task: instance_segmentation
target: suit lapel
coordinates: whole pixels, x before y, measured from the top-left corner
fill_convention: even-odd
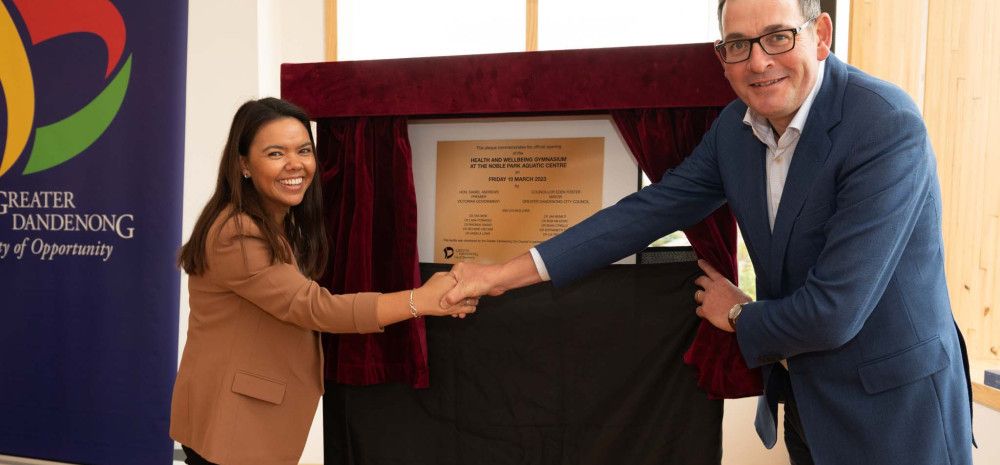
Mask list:
[[[769,258],[771,246],[771,233],[768,222],[768,213],[766,193],[766,170],[765,165],[766,145],[756,138],[751,127],[740,122],[736,133],[727,136],[725,149],[720,153],[735,167],[733,176],[727,179],[727,193],[730,205],[739,223],[740,232],[744,238],[748,251],[756,269],[769,269],[767,262]],[[747,107],[742,104],[736,114],[743,115]],[[769,293],[757,290],[763,296]]]
[[[766,193],[766,175],[765,168],[766,146],[753,136],[751,128],[746,127],[748,137],[747,146],[755,147],[747,152],[748,159],[745,165],[746,173],[741,179],[745,179],[746,183],[741,191],[746,193],[749,203],[744,216],[742,226],[746,244],[754,261],[768,270],[769,251],[771,247],[771,233],[768,221],[768,211]]]
[[[770,289],[780,294],[784,262],[784,256],[794,223],[830,151],[832,144],[828,133],[840,120],[844,90],[846,86],[847,74],[845,65],[831,55],[827,60],[824,79],[822,86],[813,103],[807,120],[794,154],[779,205],[771,238],[771,247],[767,270],[767,282]]]

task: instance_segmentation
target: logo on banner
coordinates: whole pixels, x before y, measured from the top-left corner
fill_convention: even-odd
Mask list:
[[[27,175],[46,171],[79,156],[101,138],[119,113],[130,81],[132,56],[125,55],[126,27],[120,11],[108,0],[11,0],[12,10],[0,1],[0,50],[4,51],[0,64],[0,84],[4,95],[7,125],[0,129],[3,151],[0,160],[0,179],[20,160],[26,160],[22,174]],[[37,190],[0,189],[0,218],[8,222],[13,235],[0,237],[0,260],[20,260],[29,255],[43,261],[52,261],[62,257],[89,257],[108,262],[115,251],[117,239],[129,240],[135,236],[135,214],[95,212],[86,206],[86,195],[53,186],[45,186]],[[47,125],[36,125],[37,114],[48,110],[37,105],[36,81],[28,55],[28,45],[33,46],[78,33],[93,34],[102,40],[106,50],[103,89],[86,99],[87,103],[68,116]],[[15,22],[18,16],[23,22],[28,37],[22,37]],[[49,233],[78,233],[60,237]],[[31,234],[18,238],[12,237],[22,233]]]
[[[121,107],[129,83],[131,70],[131,55],[124,58],[124,65],[112,76],[123,60],[126,31],[123,19],[118,9],[107,0],[12,0],[17,12],[24,21],[32,46],[60,37],[81,32],[94,34],[103,40],[107,53],[104,89],[73,114],[53,123],[40,127],[35,125],[36,95],[32,71],[24,44],[29,41],[21,39],[10,12],[0,1],[0,49],[4,50],[4,56],[0,63],[0,82],[6,102],[7,122],[0,168],[0,178],[27,152],[28,141],[34,136],[23,174],[32,174],[53,168],[79,155],[99,139],[110,125]]]

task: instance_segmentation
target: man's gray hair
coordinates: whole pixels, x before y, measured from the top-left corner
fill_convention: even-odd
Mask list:
[[[821,13],[820,0],[798,0],[800,10],[803,15],[803,19],[805,20],[816,17]],[[727,0],[719,0],[717,13],[720,33],[722,32],[722,14],[723,8]]]

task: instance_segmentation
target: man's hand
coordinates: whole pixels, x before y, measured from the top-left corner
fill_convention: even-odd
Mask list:
[[[469,297],[461,300],[452,305],[446,306],[440,305],[448,291],[452,290],[456,282],[455,278],[449,273],[439,272],[433,274],[431,278],[419,288],[414,290],[414,303],[418,311],[425,311],[428,315],[439,316],[447,315],[463,319],[467,314],[474,313],[479,301],[478,297]]]
[[[701,288],[694,293],[695,302],[699,305],[696,309],[696,314],[705,319],[718,328],[732,333],[735,329],[729,323],[728,314],[730,309],[737,304],[749,302],[753,300],[729,280],[722,275],[704,260],[698,260],[698,265],[705,274],[695,280],[695,284]]]
[[[448,292],[444,296],[441,307],[449,307],[459,303],[468,298],[477,298],[484,295],[490,295],[495,296],[500,295],[507,290],[500,287],[496,284],[499,277],[502,265],[486,265],[462,262],[454,265],[449,274],[457,280],[456,285]]]

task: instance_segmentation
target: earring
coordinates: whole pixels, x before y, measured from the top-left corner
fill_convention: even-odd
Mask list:
[[[244,179],[249,179],[250,177],[250,173],[248,171],[244,171],[242,174]]]

